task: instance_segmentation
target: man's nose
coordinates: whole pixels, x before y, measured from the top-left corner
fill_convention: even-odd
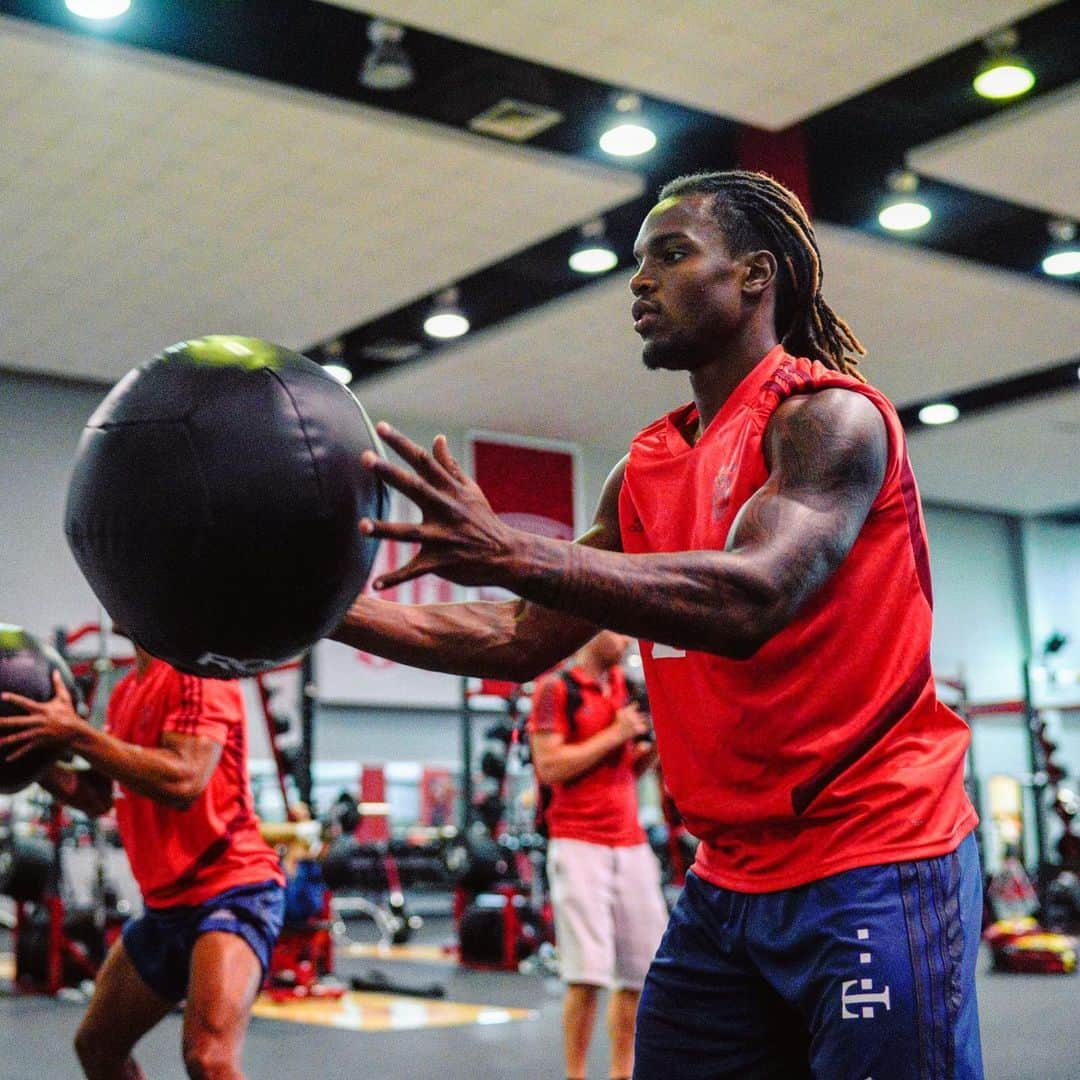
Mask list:
[[[652,274],[648,272],[644,266],[641,266],[631,278],[629,284],[630,291],[636,297],[652,290],[655,286],[655,282]]]

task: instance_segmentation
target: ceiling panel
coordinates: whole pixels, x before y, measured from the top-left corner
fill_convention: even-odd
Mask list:
[[[1076,509],[1080,504],[1080,394],[1073,393],[1005,408],[940,428],[920,430],[909,437],[909,453],[924,499],[1024,515]]]
[[[164,345],[196,333],[239,331],[302,347],[456,280],[493,260],[638,195],[643,183],[636,175],[501,144],[178,61],[0,19],[0,64],[6,89],[0,108],[5,153],[0,158],[0,353],[6,366],[111,380]]]
[[[1050,5],[1026,0],[910,0],[902,4],[883,4],[875,0],[778,0],[750,5],[729,0],[683,0],[673,10],[613,0],[550,0],[542,5],[526,0],[463,0],[449,5],[442,0],[331,0],[339,6],[383,16],[424,29],[767,128],[780,129],[980,36],[1005,23]]]
[[[900,405],[1049,366],[1075,355],[1080,339],[1080,295],[1073,289],[943,255],[899,239],[877,238],[848,229],[820,224],[816,227],[825,271],[823,292],[832,307],[848,321],[869,352],[863,366],[871,379]]]
[[[1080,154],[1080,88],[1074,87],[1019,106],[948,136],[912,150],[907,159],[909,167],[917,172],[1014,202],[1039,208],[1057,216],[1080,220],[1080,173],[1077,169],[1077,159]]]

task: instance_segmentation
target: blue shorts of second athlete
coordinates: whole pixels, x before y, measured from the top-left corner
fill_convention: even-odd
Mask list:
[[[202,934],[218,931],[236,934],[244,939],[258,958],[265,977],[273,947],[281,930],[284,910],[284,889],[275,882],[265,882],[226,890],[200,905],[158,909],[148,908],[143,915],[128,922],[123,929],[124,948],[143,981],[161,997],[168,1001],[179,1002],[186,996],[192,955],[197,940]]]
[[[644,986],[637,1021],[635,1080],[805,1080],[981,1080],[983,1075],[974,979],[981,932],[982,884],[977,850],[973,833],[952,853],[935,858],[856,869],[788,890],[762,894],[735,893],[689,875]]]

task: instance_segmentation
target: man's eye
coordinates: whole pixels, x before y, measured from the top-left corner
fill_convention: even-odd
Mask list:
[[[671,249],[664,252],[663,257],[663,261],[668,263],[680,261],[683,258],[685,253],[683,251],[676,249]]]

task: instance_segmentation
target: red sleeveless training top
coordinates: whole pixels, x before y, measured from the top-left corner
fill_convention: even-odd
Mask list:
[[[788,888],[855,867],[934,856],[953,850],[978,821],[962,784],[969,730],[963,720],[937,700],[930,664],[932,598],[925,526],[901,425],[892,405],[878,390],[817,363],[791,357],[778,345],[743,380],[693,447],[682,434],[696,419],[695,405],[683,406],[644,429],[633,441],[620,494],[621,547],[628,553],[723,549],[737,511],[768,477],[761,441],[772,413],[787,397],[837,386],[866,395],[879,409],[888,429],[889,449],[884,482],[852,550],[836,572],[783,629],[747,661],[640,643],[665,782],[690,831],[702,839],[694,871],[716,885],[753,893]]]

